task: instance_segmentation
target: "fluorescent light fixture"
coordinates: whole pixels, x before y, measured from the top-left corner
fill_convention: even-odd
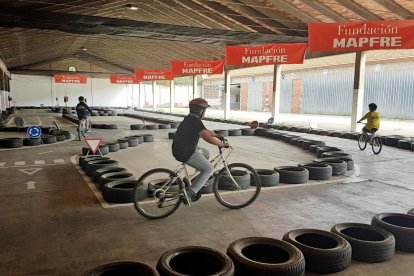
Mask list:
[[[137,9],[138,11],[138,7],[136,5],[130,4],[128,4],[126,5],[127,9],[136,11]]]

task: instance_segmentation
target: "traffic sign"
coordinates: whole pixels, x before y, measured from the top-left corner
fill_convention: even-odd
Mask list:
[[[27,136],[30,138],[39,138],[41,136],[42,132],[41,128],[38,126],[30,126],[27,130]]]
[[[99,146],[101,143],[103,139],[101,138],[84,138],[84,140],[90,150],[94,155],[97,150],[98,150]]]

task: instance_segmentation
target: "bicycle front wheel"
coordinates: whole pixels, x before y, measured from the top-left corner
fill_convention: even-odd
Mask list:
[[[223,206],[233,209],[237,209],[245,207],[249,205],[255,201],[259,194],[261,189],[261,185],[259,176],[255,170],[249,165],[241,163],[233,163],[222,169],[215,175],[214,190],[216,198]]]
[[[373,153],[377,155],[381,152],[382,148],[382,142],[380,138],[381,137],[374,137],[371,144]]]
[[[143,216],[149,219],[159,219],[164,218],[172,214],[179,206],[181,202],[181,192],[183,188],[183,184],[181,179],[175,176],[174,172],[168,169],[161,168],[157,168],[147,172],[139,178],[134,187],[133,193],[134,205],[136,210]]]
[[[364,134],[360,134],[358,140],[358,145],[360,149],[360,150],[364,150],[366,148],[367,144],[367,136]]]

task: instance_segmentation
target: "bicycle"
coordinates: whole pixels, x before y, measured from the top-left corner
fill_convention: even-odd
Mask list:
[[[382,148],[382,139],[381,141],[380,137],[376,136],[376,132],[372,133],[366,133],[368,134],[363,133],[359,135],[358,140],[358,145],[361,151],[366,149],[368,143],[371,145],[373,153],[377,155],[381,152]],[[367,124],[365,123],[360,123],[365,125]]]
[[[160,219],[168,216],[175,212],[183,201],[183,196],[185,192],[184,188],[190,186],[192,181],[198,174],[197,172],[189,176],[186,163],[181,163],[174,171],[164,168],[158,168],[150,170],[140,177],[134,186],[133,195],[134,206],[138,213],[149,219]],[[232,151],[232,147],[228,147],[226,156],[224,155],[225,149],[219,147],[219,153],[210,161],[213,166],[215,173],[213,173],[214,178],[213,187],[214,194],[219,203],[228,208],[233,209],[239,209],[247,206],[254,202],[260,193],[261,188],[261,184],[259,176],[255,170],[249,165],[242,163],[236,163],[228,164],[227,160]]]
[[[89,129],[87,119],[83,119],[79,120],[77,129],[78,133],[78,138],[80,142],[83,138],[84,138],[88,136],[90,132],[90,127]]]

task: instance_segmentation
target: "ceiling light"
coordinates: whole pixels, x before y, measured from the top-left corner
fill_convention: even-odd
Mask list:
[[[138,7],[136,5],[130,4],[128,4],[126,5],[127,9],[136,11],[137,9],[138,11]]]

